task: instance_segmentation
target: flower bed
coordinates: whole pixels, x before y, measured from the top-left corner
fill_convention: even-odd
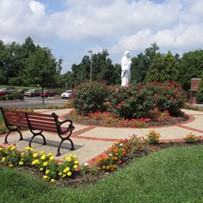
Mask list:
[[[145,136],[148,138],[133,136],[128,139],[124,139],[119,141],[115,143],[102,155],[94,161],[96,162],[90,166],[87,162],[83,166],[79,166],[79,162],[76,156],[70,153],[67,157],[64,157],[64,162],[59,162],[55,161],[55,157],[50,153],[46,154],[42,150],[39,154],[34,149],[30,147],[26,147],[23,152],[19,152],[15,146],[10,145],[6,145],[0,146],[0,165],[6,166],[11,168],[16,167],[20,168],[25,167],[32,175],[35,170],[35,175],[43,177],[43,179],[61,186],[74,185],[78,185],[86,183],[90,183],[94,182],[100,178],[104,178],[110,173],[121,168],[127,164],[128,164],[131,159],[137,157],[145,156],[152,152],[159,150],[157,149],[165,148],[173,146],[187,146],[193,144],[203,144],[202,139],[196,135],[192,134],[191,132],[184,137],[185,142],[181,142],[177,143],[171,141],[167,143],[159,143],[160,134],[152,130]]]

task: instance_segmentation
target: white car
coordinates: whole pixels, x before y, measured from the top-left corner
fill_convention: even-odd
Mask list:
[[[70,99],[72,94],[72,90],[67,90],[61,94],[61,98],[64,99]]]

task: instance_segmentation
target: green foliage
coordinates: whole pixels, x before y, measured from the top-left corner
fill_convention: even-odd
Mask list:
[[[6,96],[7,100],[13,100],[14,99],[14,95],[12,94],[7,94]]]
[[[73,104],[77,111],[79,113],[83,115],[88,115],[88,113],[92,112],[101,111],[101,112],[106,110],[104,103],[105,102],[108,95],[108,89],[105,82],[93,81],[95,82],[85,81],[76,86],[73,92]]]
[[[138,57],[134,57],[132,58],[131,73],[131,82],[134,83],[145,83],[146,79],[146,75],[148,71],[151,66],[157,51],[159,50],[159,48],[156,43],[151,44],[151,47],[145,49],[144,53],[141,53],[136,56]]]
[[[152,64],[150,67],[149,71],[147,72],[146,81],[149,82],[157,81],[162,82],[170,80],[175,81],[177,81],[178,77],[177,61],[175,57],[170,53],[172,52],[168,52],[165,56],[163,54],[159,53],[156,54]]]
[[[195,51],[191,51],[183,54],[182,58],[179,61],[179,67],[178,65],[179,75],[178,80],[180,84],[182,84],[184,89],[186,90],[190,90],[191,78],[198,78],[202,75],[203,71],[203,50],[197,50]]]
[[[0,100],[6,100],[7,99],[6,95],[2,95],[1,97],[0,95]]]
[[[203,103],[203,77],[202,80],[198,89],[196,97],[196,102],[199,103]]]

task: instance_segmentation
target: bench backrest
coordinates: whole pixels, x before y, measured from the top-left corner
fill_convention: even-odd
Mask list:
[[[32,112],[27,112],[26,114],[28,118],[29,122],[30,128],[34,130],[41,130],[53,132],[59,132],[56,130],[61,128],[60,127],[58,128],[57,123],[57,118],[56,118],[52,115],[38,113]]]
[[[2,114],[4,118],[5,124],[9,126],[14,126],[23,127],[27,128],[28,127],[27,120],[25,114],[25,112],[12,110],[2,109],[1,107]]]

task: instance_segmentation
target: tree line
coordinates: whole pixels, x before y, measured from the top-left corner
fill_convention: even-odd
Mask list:
[[[58,60],[54,57],[49,48],[35,45],[31,37],[27,37],[22,45],[14,42],[7,44],[0,40],[0,84],[7,85],[32,86],[38,85],[42,87],[63,88],[72,88],[83,81],[90,79],[90,64],[92,61],[92,80],[102,80],[107,82],[107,84],[120,84],[121,64],[113,64],[106,49],[98,53],[92,54],[92,57],[85,55],[79,64],[73,64],[70,71],[66,72],[65,74],[61,74],[63,60],[61,58]],[[131,73],[131,83],[135,84],[139,83],[144,84],[147,82],[156,81],[163,82],[167,80],[172,80],[177,82],[182,85],[187,92],[190,88],[191,78],[203,78],[203,50],[192,51],[185,53],[181,56],[178,54],[173,54],[169,51],[165,54],[161,53],[157,44],[153,43],[150,47],[145,49],[145,51],[132,58]]]

